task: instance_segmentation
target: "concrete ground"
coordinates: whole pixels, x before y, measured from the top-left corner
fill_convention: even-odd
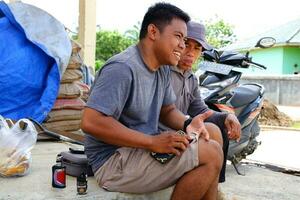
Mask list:
[[[155,193],[144,195],[134,195],[118,193],[106,192],[98,187],[94,177],[88,177],[88,190],[86,195],[77,195],[76,182],[76,178],[67,175],[66,188],[62,189],[53,188],[51,181],[52,174],[51,170],[54,163],[55,165],[56,155],[62,151],[67,151],[69,147],[77,147],[77,145],[73,145],[69,143],[57,142],[38,142],[32,151],[32,158],[33,160],[31,172],[27,175],[23,177],[13,178],[0,178],[0,200],[41,200],[48,199],[86,199],[109,200],[125,200],[129,199],[140,200],[151,200],[166,199],[165,197],[170,195],[172,191],[172,187]]]
[[[232,165],[227,165],[227,178],[225,183],[221,184],[221,188],[229,199],[246,200],[252,200],[256,199],[263,200],[300,200],[300,161],[299,157],[300,147],[300,131],[270,130],[264,130],[257,139],[262,142],[262,143],[254,153],[246,158],[243,162],[254,164],[246,164],[239,167],[240,171],[246,175],[244,176],[237,175]],[[273,167],[259,167],[255,165],[256,163],[261,164],[269,164],[269,166],[278,166],[283,169],[297,171],[298,176],[272,171]]]
[[[67,187],[64,189],[56,189],[51,187],[51,167],[55,162],[56,154],[67,149],[71,146],[76,146],[68,143],[38,142],[32,152],[33,161],[31,171],[27,176],[16,178],[0,178],[0,199],[6,200],[25,199],[94,199],[107,200],[111,199],[120,200],[130,199],[141,200],[146,200],[168,199],[172,191],[172,187],[155,193],[144,195],[132,195],[126,194],[105,192],[97,186],[95,179],[92,177],[88,177],[88,194],[80,196],[76,194],[76,179],[67,175]],[[251,200],[255,199],[264,200],[298,200],[300,197],[300,177],[273,171],[267,168],[258,167],[253,164],[243,164],[238,168],[247,175],[243,176],[237,175],[231,164],[227,166],[227,181],[220,185],[221,189],[230,200]],[[260,137],[262,144],[253,155],[247,158],[253,162],[266,162],[287,167],[300,171],[300,165],[298,153],[300,152],[300,132],[277,130],[268,130],[261,133]],[[248,160],[243,161],[248,162]]]
[[[262,143],[255,152],[251,155],[247,157],[247,159],[259,161],[285,167],[289,169],[293,169],[299,171],[300,171],[300,161],[299,157],[300,149],[300,131],[280,130],[269,129],[267,130],[263,130],[263,134],[261,134],[258,138],[259,141],[262,141]]]

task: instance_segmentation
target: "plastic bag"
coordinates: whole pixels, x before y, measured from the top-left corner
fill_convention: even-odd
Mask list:
[[[37,131],[31,121],[27,119],[21,119],[14,124],[12,124],[11,128],[8,124],[9,120],[5,120],[0,114],[0,176],[6,177],[17,176],[23,176],[30,172],[29,171],[31,163],[31,150],[34,146],[37,140]]]

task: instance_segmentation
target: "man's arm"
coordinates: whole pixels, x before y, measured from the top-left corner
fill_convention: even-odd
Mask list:
[[[184,125],[185,120],[189,119],[180,111],[176,108],[175,104],[172,104],[168,105],[162,106],[160,114],[160,121],[167,126],[173,129],[174,130],[182,130]]]
[[[126,127],[112,117],[111,116],[107,116],[93,109],[89,108],[85,108],[83,114],[81,125],[82,130],[88,134],[109,144],[125,147],[141,148],[160,153],[173,153],[179,155],[185,150],[188,144],[188,137],[183,137],[179,135],[174,133],[166,134],[161,134],[154,136],[147,135],[143,133],[130,129]]]
[[[228,135],[229,139],[234,139],[238,141],[240,140],[241,134],[241,126],[238,119],[237,118],[234,114],[228,114],[228,116],[226,118],[224,123],[228,131]]]
[[[89,108],[85,108],[83,113],[81,125],[82,130],[87,133],[109,144],[113,144],[113,145],[130,147],[143,148],[148,149],[151,145],[151,137],[145,134],[142,134],[137,131],[128,128],[110,116],[107,116],[93,109]]]
[[[183,129],[184,123],[187,118],[176,108],[175,104],[170,104],[172,105],[164,106],[162,107],[160,115],[160,121],[165,124],[169,127],[175,130],[178,130]],[[213,113],[213,111],[209,110],[208,111],[202,114],[196,115],[186,129],[187,133],[189,133],[193,132],[198,134],[204,137],[207,141],[209,138],[208,133],[203,123],[206,118],[210,117]]]
[[[192,117],[193,117],[199,114],[207,112],[209,110],[210,110],[204,101],[201,96],[200,89],[198,85],[198,82],[195,76],[196,75],[193,75],[192,79],[192,83],[193,84],[189,85],[190,89],[192,92],[193,99],[188,108],[188,114]]]
[[[232,114],[230,114],[223,112],[218,112],[214,111],[214,113],[204,121],[209,122],[211,122],[215,124],[220,128],[226,126],[229,136],[230,139],[236,139],[240,138],[240,128],[241,130],[240,124],[236,117]],[[197,78],[193,79],[193,87],[192,89],[194,98],[193,102],[189,105],[188,113],[190,116],[194,116],[198,114],[206,112],[210,110],[204,101],[201,97],[200,88],[198,87],[198,83],[196,79]]]

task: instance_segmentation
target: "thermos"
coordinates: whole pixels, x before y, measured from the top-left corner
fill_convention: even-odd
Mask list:
[[[56,162],[57,162],[56,164],[52,166],[52,187],[57,188],[65,188],[66,186],[66,167],[61,165],[61,158],[62,157],[58,156]]]

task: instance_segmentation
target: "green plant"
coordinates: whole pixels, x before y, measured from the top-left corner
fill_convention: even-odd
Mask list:
[[[221,19],[217,16],[216,15],[214,19],[210,19],[206,21],[205,22],[206,32],[206,36],[208,43],[215,47],[215,48],[219,48],[224,47],[236,41],[236,36],[233,32],[233,26],[227,23],[222,19]]]
[[[127,30],[124,35],[126,37],[133,41],[133,43],[138,43],[139,39],[139,34],[141,27],[141,23],[139,20],[136,25],[134,25],[132,29]]]
[[[102,65],[103,66],[105,62],[104,60],[96,60],[95,63],[95,71],[99,71],[97,70],[101,69]]]
[[[293,123],[292,127],[295,128],[299,128],[300,130],[300,121],[297,121]]]
[[[119,53],[134,43],[131,39],[127,38],[116,31],[108,31],[100,30],[100,31],[96,33],[96,60],[100,60],[105,61],[111,57]]]

